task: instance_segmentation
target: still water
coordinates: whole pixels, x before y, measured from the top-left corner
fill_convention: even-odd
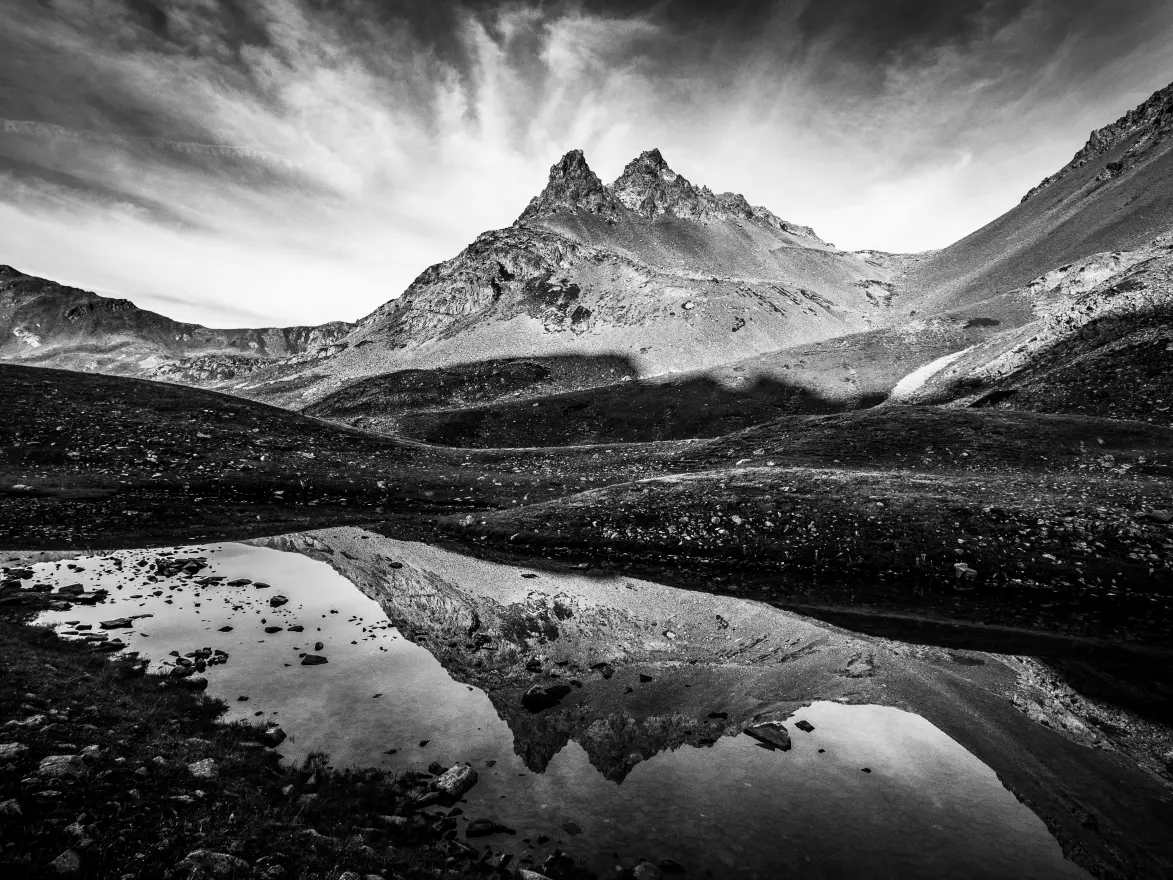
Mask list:
[[[815,623],[767,607],[630,580],[604,584],[575,574],[535,573],[458,556],[434,547],[367,536],[352,529],[245,544],[213,544],[158,550],[126,551],[34,566],[37,581],[111,591],[105,603],[41,616],[64,633],[99,633],[101,621],[137,615],[131,628],[111,632],[162,669],[197,648],[222,649],[230,659],[207,670],[209,693],[228,702],[228,718],[278,722],[290,736],[280,749],[291,761],[324,750],[335,764],[419,770],[466,760],[479,772],[460,819],[491,818],[518,831],[492,843],[538,861],[559,848],[604,876],[617,864],[673,858],[695,876],[769,878],[797,868],[807,878],[1087,877],[1065,858],[1042,822],[1001,784],[993,771],[932,724],[910,711],[851,698],[854,682],[842,673],[750,656],[738,644],[761,650],[783,634],[806,658],[829,641]],[[782,714],[794,747],[769,752],[740,730],[753,719],[745,705],[764,705],[777,696],[765,667],[796,671],[822,698],[800,700]],[[529,660],[546,678],[576,675],[577,702],[535,714],[520,708],[516,673]],[[155,562],[194,557],[207,563],[198,573],[159,577]],[[492,634],[476,655],[451,635],[464,627]],[[600,656],[612,666],[606,677],[589,669]],[[327,657],[323,665],[301,665],[305,652]]]

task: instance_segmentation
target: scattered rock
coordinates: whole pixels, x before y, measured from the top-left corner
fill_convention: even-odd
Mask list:
[[[267,634],[274,634],[283,630],[283,627],[275,625],[265,626],[264,631]]]
[[[269,601],[270,606],[275,608],[280,607],[288,603],[289,600],[284,596],[279,594],[271,597]]]
[[[323,656],[312,654],[306,654],[301,661],[301,665],[306,665],[308,666],[324,664],[328,662],[327,658]]]
[[[478,782],[478,776],[475,770],[470,766],[466,764],[452,767],[431,784],[434,789],[441,792],[453,800],[460,798]]]
[[[812,732],[816,728],[808,721],[804,719],[795,722],[795,727],[798,729],[808,733]]]
[[[258,736],[258,740],[266,746],[273,748],[277,747],[287,738],[287,734],[278,726],[272,726],[267,728]]]
[[[687,869],[680,863],[670,858],[660,859],[658,865],[663,872],[675,874],[687,873]]]
[[[644,861],[637,865],[633,870],[632,875],[635,880],[660,880],[662,877],[662,871],[657,865]]]
[[[17,800],[13,799],[0,802],[0,817],[18,818],[22,816],[23,812]]]
[[[100,622],[100,627],[103,629],[112,629],[129,628],[133,626],[133,619],[124,617]]]
[[[566,822],[562,824],[562,829],[571,835],[577,835],[582,833],[582,828],[577,823],[571,822]]]

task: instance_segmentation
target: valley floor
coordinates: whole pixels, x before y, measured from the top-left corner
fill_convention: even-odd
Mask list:
[[[148,381],[0,365],[0,550],[89,550],[265,536],[350,523],[399,538],[419,538],[480,557],[522,559],[530,568],[623,570],[692,589],[732,594],[802,611],[857,631],[925,644],[1042,657],[1085,697],[1103,699],[1166,731],[1173,713],[1168,669],[1173,650],[1173,430],[1132,422],[983,410],[896,407],[786,419],[711,440],[548,448],[476,450],[437,447],[375,435],[238,398]],[[1173,780],[1173,757],[1147,753],[1132,757],[1167,788]]]

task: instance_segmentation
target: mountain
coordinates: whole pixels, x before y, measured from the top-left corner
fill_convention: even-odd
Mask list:
[[[990,299],[1018,290],[1039,276],[1092,254],[1139,248],[1173,226],[1173,83],[1112,124],[1091,133],[1088,140],[1068,164],[1025,194],[1020,204],[981,229],[918,263],[909,273],[902,289],[920,312],[969,311],[982,305],[1013,313],[1025,301],[1024,318],[1030,314],[1029,298],[1016,293],[1006,304],[991,304]]]
[[[853,254],[835,249],[807,227],[788,222],[732,193],[715,194],[674,172],[656,149],[642,153],[611,185],[604,185],[576,149],[551,167],[548,184],[510,227],[484,233],[455,258],[426,269],[400,297],[383,305],[358,323],[329,358],[310,364],[283,365],[257,374],[241,392],[294,407],[310,404],[352,381],[404,369],[446,368],[463,363],[522,357],[620,357],[640,376],[703,369],[792,344],[807,343],[887,324],[892,318],[892,286],[906,265],[901,257],[876,253]]]
[[[349,323],[335,322],[315,327],[301,327],[221,330],[176,321],[137,307],[127,299],[114,299],[24,274],[8,266],[0,266],[0,361],[130,376],[167,378],[177,361],[184,360],[183,378],[197,384],[233,380],[276,358],[324,354],[353,327]]]

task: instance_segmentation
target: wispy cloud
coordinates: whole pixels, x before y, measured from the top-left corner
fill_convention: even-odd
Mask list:
[[[357,317],[399,293],[426,265],[452,255],[480,231],[509,224],[544,181],[547,167],[566,150],[580,146],[601,176],[611,178],[638,151],[658,145],[678,171],[717,189],[734,189],[844,246],[910,250],[945,245],[1014,204],[1025,189],[1066,161],[1093,127],[1112,119],[1173,77],[1173,10],[1160,0],[1079,3],[1039,0],[732,2],[717,16],[713,4],[680,0],[466,4],[450,0],[329,3],[286,0],[54,0],[45,4],[4,4],[0,17],[0,261],[76,284],[121,293],[174,316],[209,323],[303,323]]]

